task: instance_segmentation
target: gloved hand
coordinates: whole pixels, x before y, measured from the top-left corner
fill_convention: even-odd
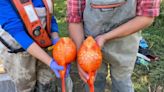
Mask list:
[[[56,38],[52,40],[52,44],[54,45],[58,42],[60,38],[56,37],[58,38]]]
[[[71,65],[72,64],[69,64],[67,65],[66,76],[64,77],[68,77],[69,73],[70,73]],[[52,44],[54,45],[58,42],[60,38],[56,38],[52,40]],[[56,64],[57,64],[57,63],[56,62]]]
[[[61,78],[60,77],[59,71],[61,70],[64,70],[64,67],[57,64],[55,60],[52,59],[50,65],[50,67],[54,72],[57,78]],[[69,64],[67,65],[66,76],[64,77],[68,77],[71,67],[71,64]]]
[[[64,67],[57,64],[55,60],[53,59],[52,58],[50,65],[50,67],[54,72],[57,78],[61,78],[60,77],[59,71],[61,70],[64,70]]]

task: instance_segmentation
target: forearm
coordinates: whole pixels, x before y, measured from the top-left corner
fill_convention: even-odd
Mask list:
[[[40,47],[39,47],[34,41],[28,48],[27,50],[30,54],[38,59],[44,63],[49,66],[50,64],[50,62],[52,58]],[[53,16],[52,21],[52,26],[54,27],[51,27],[51,38],[53,42],[53,39],[55,39],[59,37],[58,32],[58,27],[55,19],[54,18]]]
[[[109,32],[103,35],[106,40],[110,40],[123,37],[130,35],[139,31],[147,27],[152,24],[153,20],[154,22],[154,17],[146,17],[142,16],[138,16],[128,22],[124,24]]]
[[[75,43],[77,47],[77,49],[79,49],[81,44],[84,39],[83,25],[82,23],[69,23],[69,24],[68,28],[70,37],[72,38]]]
[[[27,52],[31,54],[31,55],[35,57],[44,63],[49,66],[50,64],[50,62],[52,58],[41,48],[40,48],[34,41],[29,47],[27,50]]]

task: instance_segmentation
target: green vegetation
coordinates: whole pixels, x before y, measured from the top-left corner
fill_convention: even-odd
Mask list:
[[[149,67],[149,71],[145,66],[140,65],[136,65],[135,68],[132,78],[133,79],[134,87],[136,92],[164,92],[164,48],[163,50],[164,46],[164,1],[161,5],[161,13],[160,15],[155,21],[152,25],[152,26],[146,29],[141,33],[143,33],[143,37],[148,41],[149,47],[149,48],[155,55],[160,56],[160,60],[156,62],[151,63],[148,67]],[[55,0],[55,14],[57,18],[58,24],[59,24],[60,36],[68,36],[66,20],[66,0]],[[163,89],[163,91],[160,91],[160,89]],[[155,90],[157,91],[154,91]]]
[[[67,1],[65,0],[55,0],[54,10],[57,20],[59,27],[60,32],[60,36],[68,36],[67,26],[66,19],[66,5]]]
[[[149,67],[149,70],[147,70],[145,66],[137,65],[136,66],[134,71],[133,78],[134,85],[136,92],[164,92],[164,48],[163,50],[164,44],[164,11],[164,2],[162,2],[161,7],[161,11],[160,15],[155,21],[152,25],[152,26],[148,28],[143,31],[143,37],[147,40],[149,45],[149,49],[156,55],[160,57],[160,60],[156,62],[151,63],[148,67]],[[161,89],[163,89],[162,91],[158,91]]]

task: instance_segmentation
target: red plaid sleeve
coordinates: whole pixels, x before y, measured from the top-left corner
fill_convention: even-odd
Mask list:
[[[82,20],[83,13],[85,6],[85,0],[67,0],[67,21],[70,22],[81,22]]]
[[[159,15],[160,9],[160,0],[137,0],[137,15],[142,16],[149,16],[154,17]]]

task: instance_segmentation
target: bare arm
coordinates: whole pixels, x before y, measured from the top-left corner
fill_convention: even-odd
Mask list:
[[[69,23],[69,24],[68,28],[70,37],[72,38],[75,43],[77,47],[78,50],[81,44],[84,39],[83,25],[82,23]]]
[[[34,42],[34,44],[33,42],[31,46],[30,44],[30,46],[27,50],[31,55],[37,58],[44,63],[49,66],[50,64],[50,62],[52,58],[39,46]],[[59,37],[57,32],[55,32],[51,33],[52,40],[53,39],[58,38]]]
[[[49,66],[50,66],[50,62],[52,58],[41,48],[34,42],[34,44],[33,42],[31,46],[30,44],[30,46],[27,50],[31,55],[37,58],[44,63]]]
[[[84,35],[83,24],[81,23],[69,23],[69,24],[68,28],[70,37],[72,38],[75,43],[77,47],[77,51],[79,49],[84,39]],[[79,73],[80,76],[83,81],[86,82],[89,78],[87,74],[81,69],[79,65],[77,65]]]
[[[130,35],[139,31],[142,29],[146,28],[147,27],[152,24],[153,20],[154,22],[154,17],[136,16],[138,17],[136,17],[133,19],[124,24],[123,24],[115,29],[105,34],[101,35],[97,37],[96,36],[96,40],[101,47],[103,46],[104,42],[108,40],[112,40],[118,38],[124,37]]]

